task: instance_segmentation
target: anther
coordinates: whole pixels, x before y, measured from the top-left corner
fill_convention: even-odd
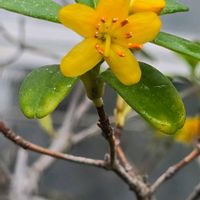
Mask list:
[[[104,54],[104,50],[101,48],[99,44],[96,44],[95,47],[98,52],[102,55]]]
[[[105,23],[106,21],[105,17],[102,17],[101,20],[102,23]]]
[[[126,32],[126,38],[128,39],[133,37],[133,33],[132,32],[128,32],[127,34]]]
[[[134,48],[134,44],[132,43],[128,43],[128,48]]]
[[[121,26],[123,27],[124,26],[127,24],[128,24],[128,18],[126,19],[121,22]]]
[[[97,32],[96,30],[95,35],[95,36],[93,37],[98,38],[99,34],[98,30]]]
[[[128,43],[128,48],[135,49],[137,49],[138,50],[142,48],[142,45],[138,44]]]
[[[116,23],[118,20],[118,18],[112,18],[112,23]]]
[[[100,48],[98,48],[97,50],[102,56],[104,54],[104,50]]]
[[[125,53],[121,51],[118,51],[117,54],[121,57],[125,57]]]
[[[100,22],[99,24],[98,22],[96,29],[97,30],[99,30],[101,26]]]
[[[98,45],[97,43],[95,46],[96,49],[99,49],[100,47],[99,43]]]

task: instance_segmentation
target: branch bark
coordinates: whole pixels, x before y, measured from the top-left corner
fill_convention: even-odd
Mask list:
[[[195,149],[188,155],[183,159],[175,165],[170,167],[155,181],[151,187],[151,193],[154,193],[160,186],[162,184],[167,181],[167,180],[171,178],[177,173],[184,167],[199,156],[200,154],[200,142],[199,140],[196,146],[196,149]]]
[[[101,129],[103,133],[103,135],[108,142],[110,147],[110,160],[111,166],[113,166],[115,162],[115,149],[116,151],[115,146],[116,148],[115,143],[115,138],[113,130],[110,124],[110,122],[107,115],[106,115],[103,104],[101,107],[96,107],[99,117],[99,121],[98,125]]]
[[[83,157],[75,156],[58,152],[53,151],[42,147],[32,143],[26,140],[13,132],[11,129],[7,128],[3,122],[0,122],[0,128],[1,134],[2,132],[4,136],[19,146],[25,149],[25,150],[29,150],[37,153],[41,153],[41,154],[50,156],[54,158],[65,160],[76,163],[80,163],[82,164],[94,166],[102,168],[107,168],[105,162],[101,160],[96,160]]]

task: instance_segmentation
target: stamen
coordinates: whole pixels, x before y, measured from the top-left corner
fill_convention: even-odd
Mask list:
[[[99,36],[99,32],[97,30],[95,33],[95,36],[93,37],[98,38]]]
[[[112,23],[116,23],[118,20],[118,18],[112,18]]]
[[[125,53],[121,51],[118,51],[117,54],[121,57],[125,57]]]
[[[106,21],[105,17],[102,17],[101,20],[102,23],[105,23]]]
[[[99,24],[98,22],[96,29],[97,30],[99,30],[101,26],[100,22]]]
[[[128,32],[127,34],[126,32],[126,38],[128,39],[133,37],[133,33],[132,32]]]
[[[134,48],[134,44],[132,43],[128,43],[128,48]]]
[[[95,47],[98,52],[102,55],[104,54],[104,50],[101,48],[99,44],[96,44]]]
[[[126,19],[125,20],[121,22],[121,25],[122,27],[126,25],[127,23],[128,25],[129,20],[128,22],[128,18]]]
[[[134,49],[138,49],[138,50],[142,48],[143,45],[138,44],[128,43],[128,48]]]
[[[106,34],[105,39],[106,39],[105,46],[105,51],[104,56],[107,57],[110,55],[110,51],[111,41],[111,36],[108,34]]]
[[[133,48],[137,50],[140,50],[141,49],[143,45],[137,44],[135,44]]]

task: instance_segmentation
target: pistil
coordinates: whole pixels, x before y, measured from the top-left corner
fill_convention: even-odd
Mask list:
[[[108,34],[106,34],[105,37],[106,41],[105,42],[105,49],[104,56],[107,57],[110,55],[110,51],[111,41],[111,36]]]

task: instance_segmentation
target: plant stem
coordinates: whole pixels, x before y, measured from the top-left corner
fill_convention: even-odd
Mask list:
[[[98,126],[100,127],[103,133],[103,135],[108,142],[110,147],[110,163],[112,167],[115,162],[115,150],[116,150],[114,133],[109,121],[108,117],[105,112],[103,103],[100,107],[96,107],[97,113],[98,111],[99,119]]]

